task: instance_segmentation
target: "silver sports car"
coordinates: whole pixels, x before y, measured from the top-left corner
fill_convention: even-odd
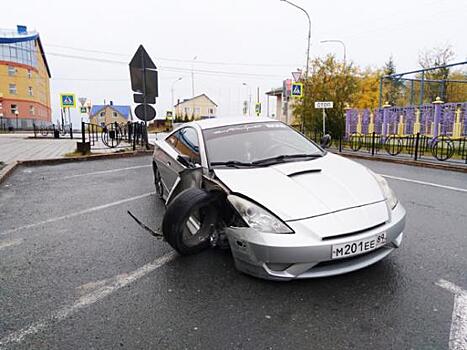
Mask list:
[[[193,254],[211,246],[230,247],[237,270],[265,279],[284,280],[328,276],[350,272],[370,265],[384,258],[402,243],[406,212],[384,178],[359,164],[327,151],[287,125],[271,119],[256,118],[252,119],[212,119],[187,123],[175,130],[162,140],[156,141],[153,162],[154,177],[157,193],[167,206],[162,225],[163,235],[170,245],[181,254]]]

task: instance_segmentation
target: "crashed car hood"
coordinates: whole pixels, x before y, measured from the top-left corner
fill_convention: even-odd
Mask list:
[[[365,167],[357,163],[328,152],[325,156],[313,160],[283,163],[267,167],[253,168],[231,168],[214,169],[215,174],[232,192],[241,194],[252,199],[268,209],[284,221],[303,219],[384,201],[384,197],[375,179]]]

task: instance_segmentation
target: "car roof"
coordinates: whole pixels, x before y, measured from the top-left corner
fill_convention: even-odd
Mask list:
[[[225,118],[220,118],[213,118],[195,121],[184,124],[183,126],[187,126],[195,124],[202,129],[207,129],[225,126],[236,125],[241,124],[256,123],[273,122],[278,120],[264,117],[247,117]]]

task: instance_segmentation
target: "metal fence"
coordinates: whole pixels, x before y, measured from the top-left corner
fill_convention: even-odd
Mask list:
[[[113,123],[105,125],[100,125],[83,122],[81,124],[81,141],[83,144],[89,142],[91,148],[97,147],[101,144],[109,148],[131,148],[134,150],[139,147],[143,147],[148,148],[149,145],[148,140],[147,130],[144,123],[130,122],[123,124]]]
[[[73,128],[71,124],[67,125],[54,124],[46,125],[47,124],[38,125],[34,123],[32,129],[35,138],[54,137],[52,138],[69,137],[73,139],[74,132]]]
[[[441,135],[436,137],[432,137],[418,133],[417,134],[401,136],[396,134],[392,134],[385,136],[374,133],[368,134],[357,134],[343,135],[333,139],[328,143],[329,148],[341,152],[348,152],[364,154],[377,157],[385,156],[418,161],[435,161],[448,162],[460,164],[467,164],[467,137],[456,138],[454,139],[447,135]],[[314,132],[306,132],[306,136],[312,139],[317,143],[321,143],[322,137],[322,133]]]

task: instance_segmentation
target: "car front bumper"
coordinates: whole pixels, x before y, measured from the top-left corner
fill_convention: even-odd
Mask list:
[[[390,219],[380,226],[354,234],[341,237],[323,239],[307,231],[306,227],[314,226],[312,222],[305,225],[300,221],[288,223],[294,230],[296,234],[276,234],[262,233],[250,228],[228,228],[226,232],[237,269],[245,273],[262,278],[276,280],[286,280],[306,278],[324,277],[341,274],[357,270],[375,263],[389,255],[394,249],[399,247],[402,241],[406,212],[400,202],[390,213]],[[359,255],[338,259],[332,259],[332,246],[336,244],[349,243],[374,236],[386,232],[387,244],[377,249]]]

